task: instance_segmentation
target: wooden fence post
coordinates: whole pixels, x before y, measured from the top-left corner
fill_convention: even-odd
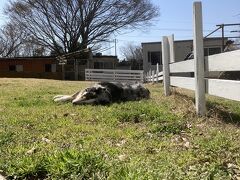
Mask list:
[[[169,52],[169,45],[168,38],[165,36],[163,36],[162,41],[162,49],[163,65],[163,76],[164,90],[165,96],[169,96],[170,94],[170,78],[169,61],[170,56],[169,54],[170,50]]]
[[[194,32],[194,52],[195,72],[195,96],[196,110],[198,115],[203,116],[205,115],[206,111],[205,89],[204,70],[204,57],[203,38],[203,33],[202,14],[202,6],[201,2],[194,2],[193,6],[193,10]]]
[[[174,34],[170,35],[172,36],[168,36],[168,38],[170,49],[170,63],[174,63],[175,61],[175,55],[174,40]]]

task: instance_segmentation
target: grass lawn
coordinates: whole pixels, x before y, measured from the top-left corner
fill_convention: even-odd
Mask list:
[[[240,103],[212,97],[208,97],[208,116],[203,118],[196,118],[193,99],[191,92],[175,89],[171,97],[164,97],[163,88],[160,84],[151,84],[147,85],[151,92],[151,99],[138,102],[130,102],[105,106],[74,106],[70,103],[66,104],[60,104],[52,102],[52,97],[58,94],[71,94],[82,88],[86,87],[93,83],[87,82],[77,82],[28,79],[10,79],[0,78],[0,174],[9,179],[122,179],[221,179],[240,179]]]

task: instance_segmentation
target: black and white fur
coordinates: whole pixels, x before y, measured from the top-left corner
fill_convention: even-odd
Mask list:
[[[84,105],[88,104],[93,105],[104,105],[116,102],[134,101],[142,99],[147,99],[151,96],[149,90],[144,87],[140,84],[139,83],[135,84],[122,83],[112,82],[101,82],[96,84],[91,87],[87,88],[72,95],[59,95],[54,97],[53,100],[56,102],[71,102],[75,105]]]

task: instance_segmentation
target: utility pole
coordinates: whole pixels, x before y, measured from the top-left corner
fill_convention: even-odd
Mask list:
[[[116,37],[114,41],[115,43],[115,56],[117,56],[117,41]]]
[[[224,25],[221,26],[222,30],[222,50],[224,51],[225,46],[224,35]]]

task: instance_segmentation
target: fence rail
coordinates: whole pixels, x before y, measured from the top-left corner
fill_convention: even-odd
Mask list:
[[[148,82],[161,82],[163,79],[163,71],[159,72],[157,71],[159,70],[155,71],[150,71],[146,74],[145,81]],[[159,69],[158,67],[158,63],[157,65],[157,69]]]
[[[195,80],[194,78],[186,77],[170,76],[170,85],[173,86],[179,87],[192,90],[195,90]]]
[[[109,81],[128,82],[143,82],[144,78],[143,75],[143,71],[139,70],[127,70],[105,69],[86,69],[85,72],[85,80],[92,81]]]
[[[237,50],[214,55],[209,56],[204,58],[203,53],[203,41],[202,18],[202,9],[201,2],[195,2],[194,5],[194,45],[194,59],[184,61],[176,62],[171,58],[174,57],[173,35],[168,37],[164,36],[162,41],[163,67],[163,72],[159,73],[152,71],[148,72],[146,78],[148,82],[158,82],[159,74],[163,75],[164,91],[166,96],[170,95],[170,86],[174,86],[183,88],[195,91],[195,102],[196,110],[198,115],[205,115],[206,111],[206,100],[205,94],[208,94],[232,100],[240,101],[240,81],[232,80],[215,79],[205,78],[203,74],[208,74],[209,72],[216,71],[220,72],[223,71],[240,71],[240,50]],[[189,72],[194,72],[194,77],[181,77],[181,73],[187,73]],[[171,75],[173,73],[178,76]]]
[[[209,56],[205,58],[205,67],[206,71],[239,71],[240,69],[240,59],[239,54],[240,56],[240,50],[234,50],[236,51],[232,51],[219,54]]]
[[[192,60],[185,60],[187,61],[182,61],[175,63],[173,63],[169,65],[170,71],[172,73],[188,72],[194,72],[194,61]]]
[[[240,81],[229,80],[211,79],[206,79],[206,93],[216,96],[221,97],[232,100],[240,101]]]

